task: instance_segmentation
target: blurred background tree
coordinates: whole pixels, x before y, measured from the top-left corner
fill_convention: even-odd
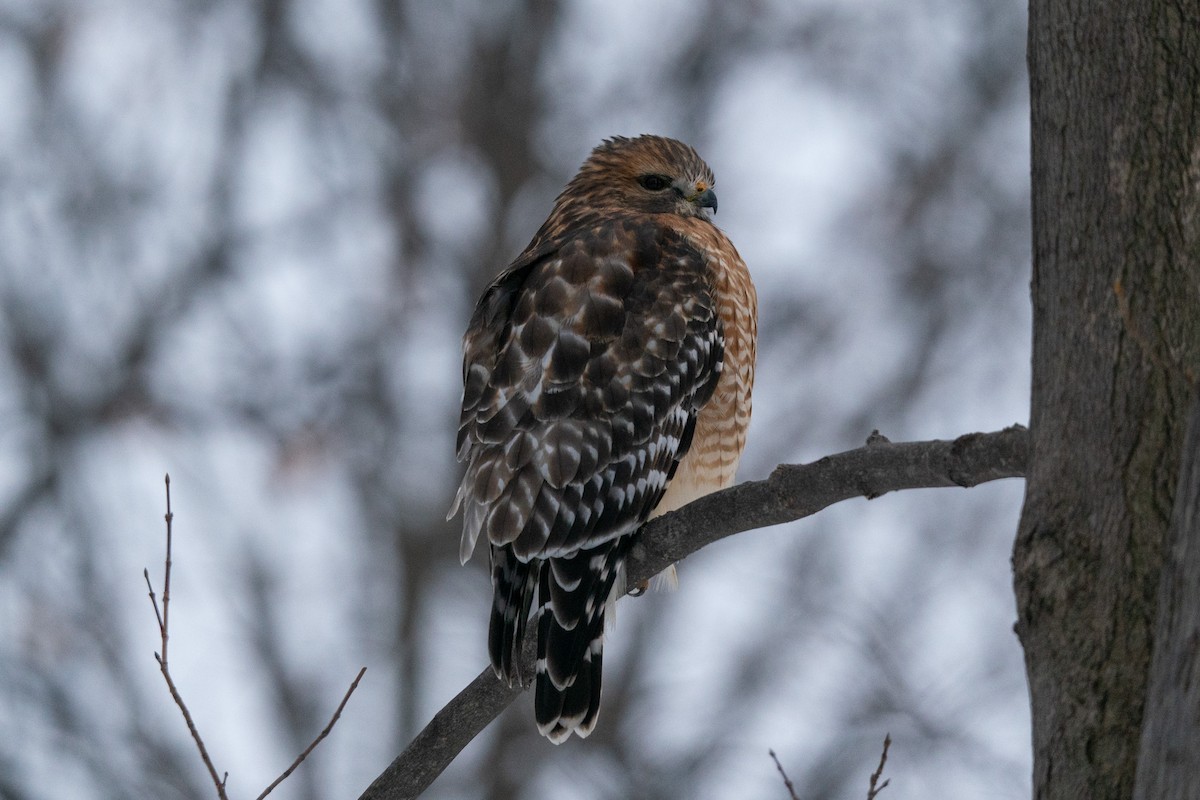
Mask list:
[[[1023,4],[1012,2],[662,2],[226,0],[0,0],[0,787],[2,798],[212,797],[212,788],[156,671],[157,632],[139,572],[161,559],[161,474],[171,472],[176,520],[171,666],[235,798],[257,793],[318,732],[360,664],[370,670],[332,736],[278,792],[296,798],[356,796],[438,707],[484,666],[489,585],[481,559],[458,566],[456,525],[442,521],[459,476],[452,451],[460,383],[459,339],[478,291],[527,241],[565,180],[603,136],[655,132],[691,142],[716,170],[723,226],[752,268],[762,301],[756,410],[741,477],[859,445],[875,427],[896,440],[951,436],[1025,420],[1029,407],[1029,164]],[[517,703],[432,786],[430,798],[710,798],[783,796],[772,747],[805,799],[861,795],[889,730],[891,797],[1028,797],[1029,717],[1008,564],[1022,486],[1011,481],[959,493],[908,492],[720,543],[682,564],[680,591],[625,603],[606,651],[606,708],[594,736],[555,749],[535,734],[527,701]]]

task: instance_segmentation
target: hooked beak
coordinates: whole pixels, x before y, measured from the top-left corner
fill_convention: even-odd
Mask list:
[[[706,188],[693,198],[693,202],[700,208],[710,208],[715,215],[718,205],[718,201],[715,192],[710,188]]]
[[[711,209],[715,214],[718,204],[716,195],[707,181],[701,179],[694,182],[686,181],[681,181],[675,184],[676,191],[695,208],[696,213],[702,213],[701,209]]]

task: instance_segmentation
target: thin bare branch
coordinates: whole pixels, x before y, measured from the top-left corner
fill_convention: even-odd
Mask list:
[[[156,617],[161,636],[163,635],[164,629],[164,624],[155,593],[152,587],[148,571],[148,568],[144,568],[143,572],[149,595]]]
[[[317,736],[304,751],[300,753],[290,766],[261,793],[256,800],[261,800],[271,793],[271,791],[290,775],[331,731],[338,720],[350,697],[358,686],[366,670],[364,665],[360,670],[343,697],[325,728]]]
[[[218,774],[191,714],[172,678],[167,661],[169,588],[172,563],[173,517],[170,502],[170,479],[168,474],[165,479],[167,511],[165,515],[166,529],[166,549],[161,616],[148,575],[148,570],[144,569],[144,574],[159,625],[161,640],[161,653],[155,653],[155,657],[172,697],[179,708],[213,782],[220,800],[227,800],[225,785],[228,773],[222,779]]]
[[[166,524],[166,548],[162,602],[162,614],[160,622],[162,644],[161,649],[161,660],[165,670],[168,654],[168,635],[170,584],[172,561],[173,513],[171,509],[170,494],[170,478],[168,473],[164,477],[166,496],[166,512],[164,517]]]
[[[838,502],[855,497],[875,498],[892,491],[917,488],[970,487],[993,480],[1024,476],[1028,458],[1029,430],[1016,424],[999,432],[966,434],[952,441],[941,440],[895,444],[875,432],[865,447],[837,454],[805,465],[779,465],[767,480],[747,482],[705,497],[647,524],[626,565],[628,586],[633,587],[712,542],[741,532],[800,519]],[[489,666],[435,715],[431,721],[359,798],[363,800],[401,800],[418,797],[478,733],[524,691],[521,687],[509,687],[498,681]],[[522,674],[532,675],[536,637],[527,636],[522,649]]]
[[[172,564],[173,518],[170,499],[170,477],[166,474],[166,554],[164,568],[162,607],[160,615],[158,602],[149,577],[148,568],[143,571],[150,598],[159,625],[161,640],[161,653],[154,654],[171,695],[182,714],[203,761],[216,788],[219,800],[228,800],[226,792],[228,771],[220,777],[189,710],[170,673],[166,656],[168,637],[168,600]],[[255,800],[261,800],[267,796],[297,768],[329,734],[341,715],[350,697],[357,688],[366,670],[363,666],[350,685],[327,724],[316,737],[297,757]]]
[[[777,769],[781,776],[788,791],[791,800],[800,800],[795,790],[795,787],[786,773],[776,754],[773,749],[769,749],[769,753],[774,762]]]
[[[225,789],[225,779],[218,777],[216,769],[208,753],[202,738],[186,704],[176,686],[171,676],[166,663],[159,654],[155,652],[155,657],[166,682],[171,695],[182,714],[192,737],[198,748],[203,762],[208,770],[216,788],[220,800],[227,800]],[[225,773],[226,778],[229,773]]]
[[[882,775],[887,758],[890,745],[891,744],[890,733],[885,734],[880,760],[877,769],[870,775],[867,800],[874,800],[881,791],[889,785],[891,779],[886,779],[880,784],[878,783]]]

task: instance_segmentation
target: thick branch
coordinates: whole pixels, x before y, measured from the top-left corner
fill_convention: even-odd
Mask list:
[[[806,465],[780,465],[767,480],[747,482],[708,496],[647,524],[626,566],[630,587],[715,541],[741,532],[800,519],[843,500],[858,497],[874,498],[895,490],[957,486],[968,487],[997,479],[1024,476],[1028,453],[1028,430],[1018,425],[995,433],[965,435],[955,440],[894,444],[875,434],[865,447],[827,457]],[[520,687],[509,688],[497,680],[489,666],[445,706],[361,796],[360,800],[399,800],[418,797],[470,741],[524,690]],[[534,636],[524,642],[523,673],[533,673]]]

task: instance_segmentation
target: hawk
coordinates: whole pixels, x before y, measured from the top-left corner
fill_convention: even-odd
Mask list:
[[[551,213],[524,251],[490,284],[476,306],[464,338],[463,395],[456,453],[467,466],[450,515],[464,514],[460,556],[465,564],[481,535],[489,547],[494,594],[488,641],[491,663],[500,680],[519,683],[521,646],[531,606],[537,600],[536,722],[541,733],[555,743],[592,732],[599,708],[605,607],[624,591],[623,564],[637,532],[648,520],[732,483],[750,420],[756,341],[756,295],[747,267],[730,241],[710,220],[717,208],[713,172],[691,147],[673,139],[648,135],[610,138],[595,149],[557,199]]]

